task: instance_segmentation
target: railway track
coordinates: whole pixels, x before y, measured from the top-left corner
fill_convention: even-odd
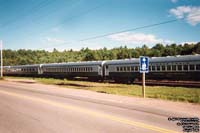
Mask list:
[[[153,85],[166,86],[183,87],[189,87],[200,88],[200,82],[198,81],[169,81],[165,80],[161,81],[155,80],[146,80],[146,85],[155,86]],[[134,81],[134,84],[140,84],[141,86],[142,82],[140,81]]]

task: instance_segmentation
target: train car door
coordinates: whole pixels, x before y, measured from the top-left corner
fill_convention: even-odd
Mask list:
[[[105,76],[109,76],[109,72],[108,65],[105,65]]]
[[[38,74],[43,74],[42,65],[41,63],[40,66],[38,68]]]
[[[102,67],[100,66],[98,66],[98,75],[102,75],[101,76],[103,75],[102,71]]]

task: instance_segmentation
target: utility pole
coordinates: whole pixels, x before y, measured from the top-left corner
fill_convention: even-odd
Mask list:
[[[0,44],[1,52],[1,78],[3,78],[3,45],[2,40],[0,40]]]

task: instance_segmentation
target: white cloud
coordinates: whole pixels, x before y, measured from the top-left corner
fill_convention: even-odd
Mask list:
[[[172,3],[174,3],[178,2],[178,0],[171,0]]]
[[[46,42],[51,43],[56,43],[56,44],[60,43],[64,43],[65,41],[61,39],[54,38],[48,37],[46,37],[45,40]]]
[[[182,43],[179,43],[183,45],[187,43],[188,44],[196,44],[198,42],[189,41],[191,42],[180,42]]]
[[[196,6],[180,6],[172,9],[171,8],[169,12],[171,13],[170,14],[174,15],[176,18],[180,19],[185,17],[187,22],[192,25],[194,26],[198,24],[199,22],[200,24],[200,6],[196,7],[198,6],[194,7]]]
[[[124,42],[122,43],[138,44],[152,44],[161,43],[166,44],[173,43],[173,41],[161,39],[162,38],[158,38],[154,35],[150,34],[136,33],[135,33],[126,32],[122,33],[111,35],[107,38],[109,38],[115,41]]]

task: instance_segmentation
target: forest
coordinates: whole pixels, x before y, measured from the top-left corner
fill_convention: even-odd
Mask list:
[[[199,42],[195,44],[187,44],[189,43],[181,44],[171,44],[169,45],[157,44],[150,48],[146,45],[140,46],[142,47],[131,48],[127,48],[127,46],[123,46],[115,48],[110,49],[104,48],[96,50],[92,50],[88,48],[83,48],[79,51],[69,50],[58,51],[58,50],[54,48],[52,52],[43,50],[29,50],[23,49],[15,50],[7,49],[3,50],[3,61],[5,66],[10,65],[20,65],[31,64],[52,63],[70,62],[83,61],[88,61],[107,60],[122,59],[137,58],[140,56],[158,57],[165,56],[185,55],[200,54],[200,42]]]

